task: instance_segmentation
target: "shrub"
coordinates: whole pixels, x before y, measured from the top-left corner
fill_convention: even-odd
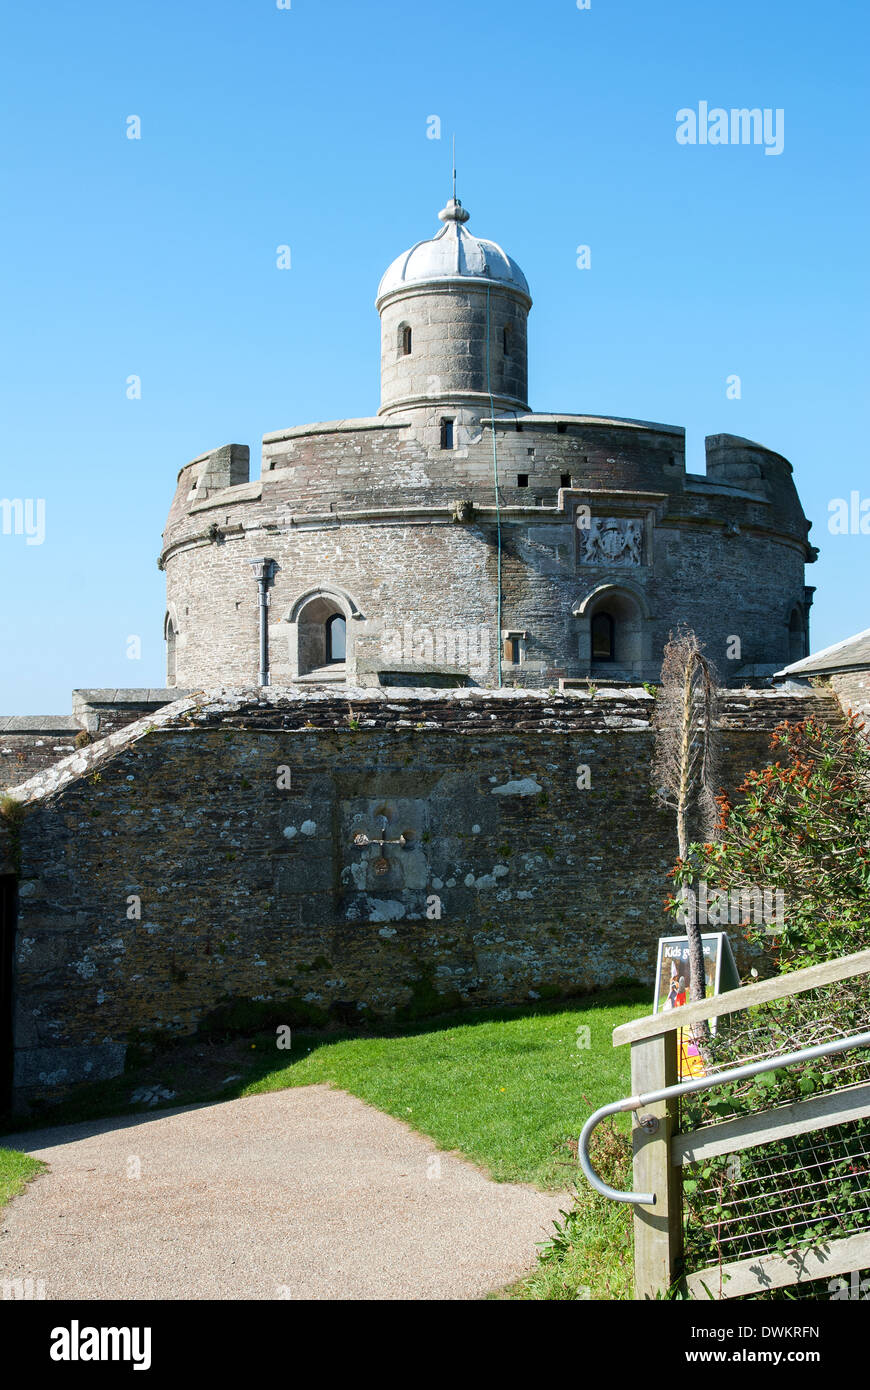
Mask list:
[[[773,732],[771,746],[781,757],[761,771],[751,771],[739,791],[744,800],[733,807],[723,793],[717,799],[721,815],[714,842],[691,845],[685,861],[679,861],[670,876],[681,886],[705,879],[709,889],[782,889],[784,896],[784,921],[775,928],[747,920],[739,924],[747,939],[771,948],[780,970],[793,970],[870,947],[870,747],[862,734],[863,724],[853,716],[843,725],[831,726],[810,718],[798,724],[782,723]],[[665,906],[676,913],[680,902],[672,897]]]
[[[0,817],[11,827],[20,826],[25,810],[24,804],[8,793],[0,796]]]

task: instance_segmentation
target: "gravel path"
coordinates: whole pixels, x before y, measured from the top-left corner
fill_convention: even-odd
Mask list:
[[[43,1281],[46,1299],[464,1299],[480,1297],[528,1271],[566,1197],[518,1185],[491,1182],[466,1160],[439,1151],[405,1125],[345,1093],[318,1085],[183,1109],[32,1132],[0,1139],[3,1146],[24,1150],[50,1164],[50,1172],[40,1176],[0,1214],[0,1280],[30,1278]]]

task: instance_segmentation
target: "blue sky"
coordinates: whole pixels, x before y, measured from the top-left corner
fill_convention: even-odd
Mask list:
[[[829,501],[870,491],[865,435],[868,359],[866,58],[870,19],[852,0],[737,0],[716,7],[693,0],[592,0],[588,11],[569,0],[410,3],[406,0],[293,0],[289,10],[270,0],[157,0],[130,6],[107,0],[75,6],[15,6],[2,23],[3,320],[0,497],[46,499],[45,543],[0,534],[0,714],[68,712],[72,687],[163,685],[163,579],[155,562],[178,468],[204,450],[230,441],[250,444],[257,471],[261,434],[295,423],[375,413],[378,403],[377,280],[395,254],[438,229],[436,214],[450,192],[450,134],[457,133],[460,196],[472,214],[470,230],[498,241],[520,262],[531,284],[530,391],[534,409],[617,414],[686,426],[689,469],[703,472],[703,436],[728,431],[757,439],[788,456],[822,556],[806,575],[818,588],[811,635],[816,649],[870,625],[866,601],[870,536],[828,534]],[[699,105],[783,109],[784,152],[768,157],[760,146],[679,146],[675,112]],[[276,269],[276,247],[291,246],[292,269]],[[740,375],[742,399],[726,399],[726,377]],[[591,246],[591,270],[577,270],[577,245]],[[142,400],[126,399],[130,375],[142,378]],[[141,660],[126,658],[128,636],[141,637]],[[126,138],[128,116],[141,118],[141,140]],[[427,139],[429,116],[441,118],[442,140]]]

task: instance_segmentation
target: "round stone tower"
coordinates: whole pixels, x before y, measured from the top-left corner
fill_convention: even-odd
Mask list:
[[[498,244],[470,234],[466,209],[453,197],[440,214],[441,230],[392,261],[375,296],[382,327],[380,408],[374,417],[292,425],[264,435],[260,478],[250,479],[248,447],[230,444],[201,455],[181,469],[160,555],[167,582],[167,683],[189,688],[259,684],[544,686],[572,680],[655,680],[669,632],[684,623],[697,631],[729,684],[771,672],[805,654],[812,589],[804,584],[804,564],[815,557],[788,461],[757,443],[726,434],[709,438],[706,474],[686,473],[684,431],[679,427],[583,413],[534,413],[527,403],[527,320],[532,298],[523,272]]]
[[[393,261],[380,282],[375,303],[381,318],[381,415],[409,417],[441,434],[443,426],[453,425],[457,434],[484,416],[510,411],[527,412],[527,316],[532,303],[526,278],[516,262],[495,242],[478,238],[467,231],[469,213],[453,198],[438,215],[444,226],[432,239],[421,241]]]

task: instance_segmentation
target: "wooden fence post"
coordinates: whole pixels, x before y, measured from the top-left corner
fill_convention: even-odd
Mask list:
[[[671,1100],[647,1107],[640,1114],[654,1116],[660,1121],[657,1131],[651,1134],[638,1124],[636,1114],[633,1119],[633,1190],[656,1193],[656,1206],[634,1206],[635,1278],[635,1299],[649,1299],[668,1289],[674,1280],[676,1261],[682,1250],[681,1171],[671,1163],[671,1138],[676,1126],[677,1101]],[[677,1030],[671,1030],[657,1036],[631,1043],[631,1091],[636,1097],[677,1083]]]

